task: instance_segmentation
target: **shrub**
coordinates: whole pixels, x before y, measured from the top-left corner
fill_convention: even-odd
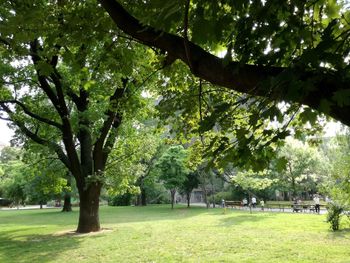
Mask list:
[[[235,200],[233,195],[232,192],[219,192],[214,195],[214,196],[217,203],[220,204],[222,199],[227,200]],[[209,200],[211,200],[211,197],[209,197]]]
[[[113,206],[127,206],[131,205],[132,195],[133,194],[128,193],[124,193],[126,194],[118,195],[111,197],[110,198],[108,201],[108,205]]]
[[[341,215],[343,211],[343,207],[334,203],[329,203],[328,208],[327,206],[328,213],[327,218],[327,222],[330,223],[330,226],[333,231],[335,231],[339,229],[339,227]]]

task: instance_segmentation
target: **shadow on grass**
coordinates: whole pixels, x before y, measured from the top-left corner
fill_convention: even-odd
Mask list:
[[[29,228],[4,231],[0,231],[0,262],[14,262],[18,263],[23,262],[54,262],[62,253],[71,251],[79,248],[83,240],[90,239],[97,239],[93,242],[98,242],[98,239],[113,231],[112,229],[104,229],[99,232],[95,232],[84,234],[79,234],[72,231],[64,231],[48,234],[33,234],[31,233],[25,234],[25,230],[33,231],[33,227]],[[87,260],[86,255],[81,254],[76,260]],[[73,258],[71,262],[76,262]]]
[[[115,224],[139,222],[182,219],[192,217],[211,210],[199,207],[194,207],[188,208],[184,206],[179,206],[172,209],[166,205],[155,206],[137,207],[101,207],[100,212],[100,217],[101,227],[110,224]],[[76,228],[78,222],[79,212],[78,208],[72,212],[64,213],[59,210],[33,210],[27,211],[23,210],[11,211],[4,211],[0,213],[0,234],[1,232],[1,225],[41,226],[46,225],[65,226],[65,228]]]
[[[260,222],[266,220],[268,220],[274,217],[276,217],[276,213],[249,213],[249,211],[244,211],[243,213],[241,212],[234,212],[229,214],[228,213],[229,217],[225,216],[225,217],[220,219],[220,223],[219,226],[224,227],[229,227],[236,226],[247,223],[248,222]]]
[[[63,237],[58,237],[53,235],[27,234],[18,233],[23,230],[1,231],[0,239],[0,262],[52,262],[59,254],[68,250],[72,250],[77,248],[81,242],[81,238]]]
[[[33,226],[40,225],[55,225],[59,226],[74,225],[76,224],[78,219],[79,211],[76,210],[72,212],[66,213],[61,212],[61,210],[43,209],[38,210],[22,210],[4,211],[0,212],[0,225],[4,225],[15,224],[26,226],[28,225]],[[1,233],[1,227],[0,230]]]
[[[336,231],[332,231],[330,228],[329,231],[328,237],[332,239],[350,239],[350,228],[344,228]]]
[[[104,213],[101,213],[101,220],[102,224],[114,224],[133,223],[153,221],[171,220],[175,220],[184,219],[192,217],[199,215],[203,213],[207,213],[207,209],[200,207],[192,207],[188,208],[184,206],[178,206],[171,210],[170,206],[163,205],[150,205],[152,206],[140,207],[108,207],[109,212],[104,211]]]

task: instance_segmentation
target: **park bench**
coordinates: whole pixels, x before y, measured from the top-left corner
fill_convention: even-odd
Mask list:
[[[315,205],[305,204],[292,204],[293,212],[313,212],[317,211],[315,209]]]
[[[225,201],[225,207],[227,207],[231,206],[232,208],[237,207],[239,208],[242,207],[242,202],[240,201]]]
[[[315,206],[313,205],[309,205],[308,210],[309,208],[309,212],[315,212],[316,210],[315,211]]]
[[[292,207],[292,211],[295,212],[302,212],[303,210],[304,209],[302,204],[292,204],[291,207]]]
[[[7,199],[1,198],[0,199],[0,207],[3,206],[7,207],[11,207],[12,205],[12,201]]]
[[[271,204],[267,203],[265,206],[265,207],[268,211],[269,208],[272,212],[273,209],[278,209],[279,211],[283,211],[283,213],[285,208],[289,208],[290,207],[285,205],[287,204]]]

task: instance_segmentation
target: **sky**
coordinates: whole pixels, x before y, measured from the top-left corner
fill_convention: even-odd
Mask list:
[[[10,141],[13,135],[14,134],[12,130],[10,130],[7,126],[7,122],[3,120],[0,120],[0,146],[3,145],[10,145]],[[330,137],[334,136],[341,131],[342,127],[342,125],[338,122],[330,122],[326,124],[325,129],[325,137]]]
[[[12,137],[13,133],[7,126],[7,122],[3,120],[0,120],[0,146],[3,145],[7,145],[11,144],[9,143]]]

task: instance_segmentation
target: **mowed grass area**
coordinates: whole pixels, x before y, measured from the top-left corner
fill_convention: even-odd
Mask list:
[[[56,209],[21,211],[0,211],[0,262],[145,262],[350,262],[350,231],[345,230],[335,233],[330,231],[324,215],[280,213],[272,212],[253,212],[228,209],[225,215],[222,209],[191,208],[177,207],[172,211],[168,206],[151,206],[147,207],[101,207],[100,215],[102,226],[106,230],[99,233],[80,235],[74,235],[67,232],[75,229],[79,212],[63,213]]]

